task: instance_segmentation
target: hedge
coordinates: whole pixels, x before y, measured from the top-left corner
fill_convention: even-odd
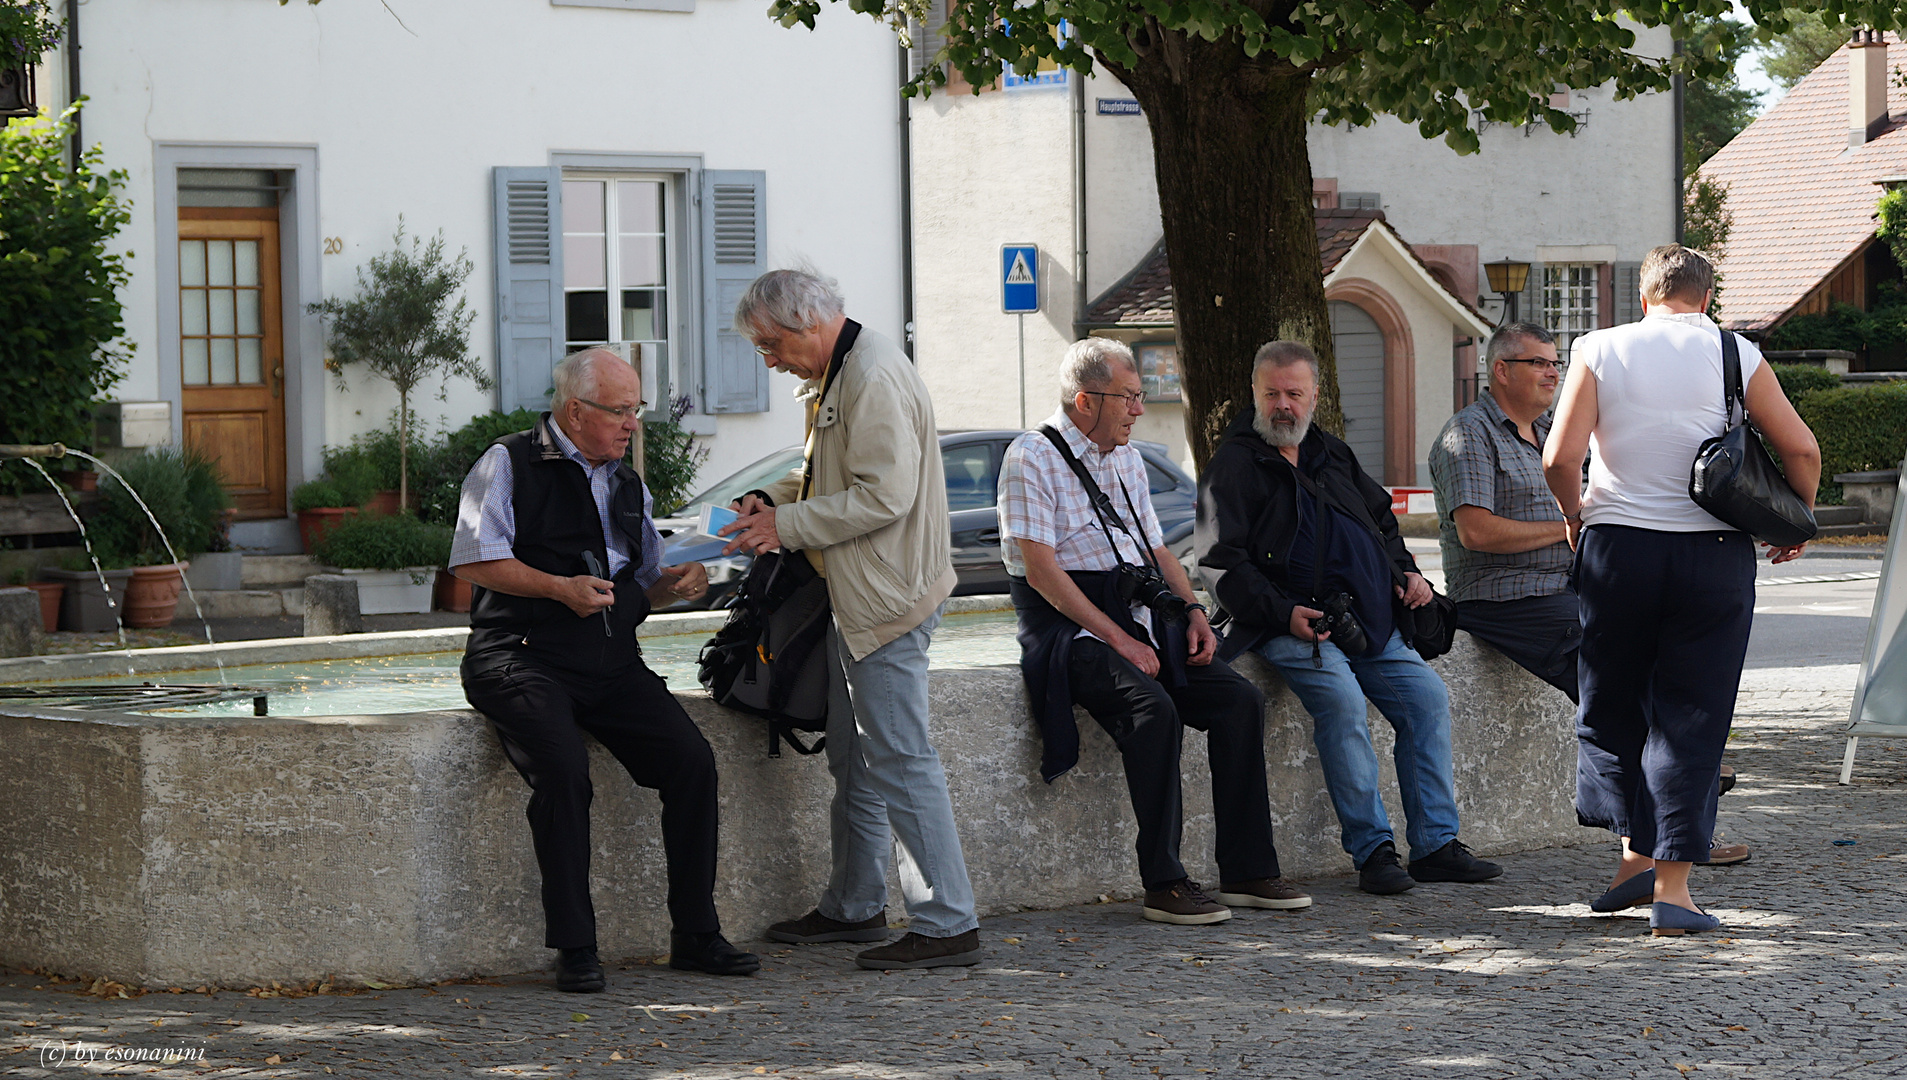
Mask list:
[[[1907,383],[1892,382],[1809,391],[1800,395],[1796,409],[1815,435],[1822,452],[1822,501],[1839,501],[1840,486],[1831,480],[1835,474],[1898,468],[1907,452]]]
[[[1798,406],[1800,395],[1813,391],[1838,388],[1842,385],[1839,376],[1820,365],[1771,363],[1769,367],[1774,372],[1785,395]]]

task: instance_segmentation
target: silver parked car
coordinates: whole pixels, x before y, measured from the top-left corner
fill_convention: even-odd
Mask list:
[[[944,432],[940,440],[951,522],[952,559],[959,580],[954,595],[1006,593],[1008,582],[1001,555],[996,495],[1000,468],[1006,448],[1022,432],[1011,430]],[[802,448],[796,445],[770,454],[694,495],[671,516],[656,519],[664,538],[664,565],[701,561],[708,569],[711,586],[701,606],[724,607],[753,559],[746,554],[721,555],[724,543],[695,534],[697,516],[703,503],[724,507],[750,490],[762,488],[800,467]],[[1145,461],[1152,497],[1167,548],[1182,562],[1189,562],[1196,502],[1196,483],[1171,460],[1163,444],[1133,440]]]

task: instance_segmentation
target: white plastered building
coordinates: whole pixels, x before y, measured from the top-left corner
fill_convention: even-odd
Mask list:
[[[891,31],[864,17],[826,18],[815,32],[781,29],[757,6],[714,0],[484,0],[296,5],[220,0],[92,0],[79,6],[77,88],[68,44],[40,65],[40,103],[55,111],[83,91],[83,142],[103,148],[106,167],[126,170],[133,218],[116,242],[133,257],[124,320],[135,357],[114,398],[168,403],[174,436],[214,451],[239,497],[246,542],[283,548],[289,488],[318,474],[322,449],[393,422],[396,392],[350,368],[343,387],[324,369],[324,334],[307,304],[354,293],[359,266],[390,248],[400,220],[411,236],[444,234],[450,251],[467,250],[475,268],[464,291],[476,316],[470,343],[498,381],[489,394],[462,380],[412,400],[425,425],[441,429],[493,408],[543,407],[553,360],[577,344],[614,341],[643,366],[651,405],[689,394],[696,409],[686,421],[712,453],[700,476],[709,481],[801,438],[792,377],[769,373],[727,322],[737,291],[762,270],[803,260],[839,279],[854,319],[897,340],[905,334],[898,50]]]

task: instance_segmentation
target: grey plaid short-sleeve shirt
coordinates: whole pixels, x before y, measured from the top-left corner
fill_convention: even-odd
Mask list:
[[[1452,416],[1431,447],[1429,462],[1439,522],[1443,566],[1449,595],[1456,601],[1505,601],[1567,592],[1572,553],[1565,542],[1517,554],[1496,554],[1469,550],[1460,543],[1452,512],[1463,505],[1476,505],[1504,518],[1522,521],[1562,521],[1562,516],[1543,476],[1541,448],[1553,419],[1547,412],[1532,424],[1537,446],[1526,443],[1487,390],[1477,401]]]

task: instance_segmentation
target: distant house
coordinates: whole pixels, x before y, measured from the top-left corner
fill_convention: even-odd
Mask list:
[[[1345,419],[1345,437],[1367,472],[1392,485],[1411,485],[1428,476],[1416,463],[1427,460],[1429,444],[1451,412],[1442,393],[1418,393],[1419,382],[1441,389],[1450,369],[1450,342],[1488,335],[1492,324],[1442,280],[1397,234],[1379,210],[1319,209],[1316,218]],[[1129,274],[1089,305],[1080,329],[1130,342],[1138,359],[1151,410],[1159,414],[1147,428],[1168,427],[1174,444],[1183,437],[1174,324],[1174,296],[1162,242]]]
[[[1876,284],[1901,275],[1886,245],[1875,241],[1875,205],[1887,182],[1907,183],[1907,90],[1889,78],[1888,51],[1900,39],[1864,31],[1799,83],[1785,98],[1728,143],[1701,168],[1701,177],[1725,185],[1734,222],[1718,267],[1722,275],[1721,314],[1724,325],[1745,332],[1766,331],[1798,315],[1824,313],[1836,302],[1866,310],[1874,301]]]

